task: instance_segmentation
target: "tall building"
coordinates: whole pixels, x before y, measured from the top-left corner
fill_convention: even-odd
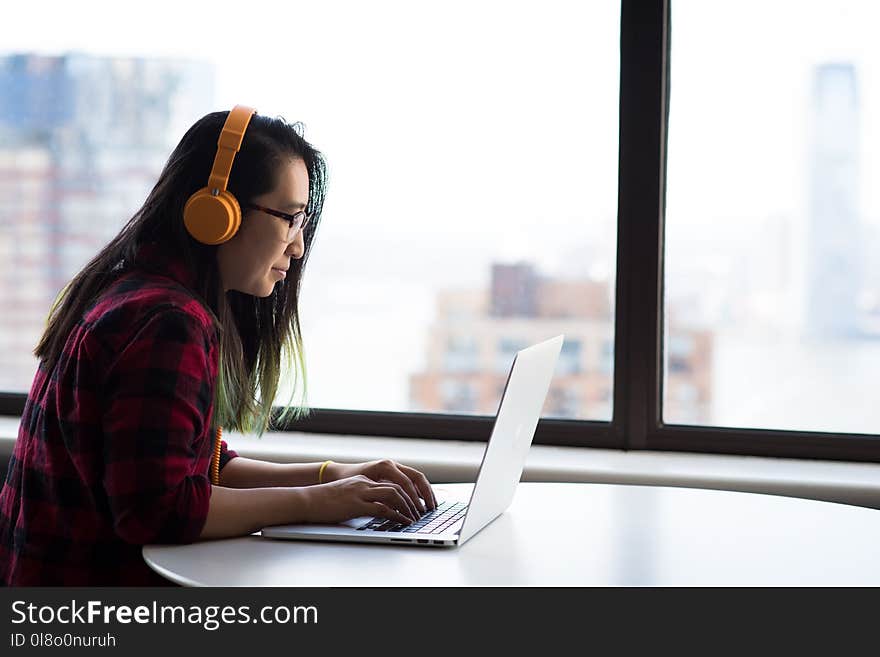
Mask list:
[[[436,319],[430,330],[425,370],[409,377],[411,410],[419,412],[446,412],[495,415],[516,351],[557,334],[565,334],[566,338],[542,414],[550,417],[610,420],[612,411],[614,350],[612,305],[608,283],[581,279],[562,280],[541,277],[528,262],[514,265],[493,265],[490,289],[447,290],[438,294]],[[712,335],[708,331],[677,327],[666,379],[667,401],[674,415],[705,423],[710,416]]]
[[[0,390],[20,390],[28,388],[36,363],[31,355],[52,302],[62,287],[119,230],[144,201],[175,144],[195,119],[213,109],[213,68],[208,64],[193,61],[100,57],[78,54],[51,56],[20,54],[0,58],[0,262]]]
[[[519,263],[514,265],[502,264],[493,264],[491,270],[491,315],[495,317],[534,316],[537,310],[537,302],[538,282],[537,277],[532,266],[527,263]]]
[[[858,203],[859,95],[855,68],[849,63],[819,65],[814,72],[811,102],[811,126],[807,244],[806,333],[817,338],[845,338],[857,335],[859,322],[857,301],[862,277],[863,259],[860,251],[862,240]]]

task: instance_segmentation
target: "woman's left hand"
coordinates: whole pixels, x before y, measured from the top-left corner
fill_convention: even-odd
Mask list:
[[[324,481],[336,480],[358,475],[363,475],[374,481],[390,481],[401,486],[422,516],[427,511],[436,508],[437,503],[429,481],[422,472],[389,459],[382,459],[361,463],[349,464],[335,463],[329,464],[325,472]],[[420,499],[424,500],[424,505]]]

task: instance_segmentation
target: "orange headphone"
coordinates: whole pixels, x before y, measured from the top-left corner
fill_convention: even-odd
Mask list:
[[[241,223],[241,211],[239,203],[233,194],[226,190],[234,158],[240,149],[247,126],[256,110],[248,106],[236,105],[229,113],[218,139],[218,146],[207,186],[196,191],[188,200],[184,208],[184,223],[191,236],[198,241],[210,245],[216,245],[227,241],[235,235]]]
[[[233,194],[226,189],[235,155],[240,149],[247,126],[256,110],[248,106],[236,105],[229,113],[219,136],[217,150],[207,186],[196,191],[188,200],[184,208],[184,223],[190,235],[196,240],[205,244],[216,245],[227,241],[235,235],[241,223],[241,211],[239,203]],[[219,485],[219,465],[221,445],[222,428],[217,426],[209,471],[211,480],[214,485]]]

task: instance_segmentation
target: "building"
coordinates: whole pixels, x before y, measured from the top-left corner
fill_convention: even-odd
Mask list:
[[[22,54],[0,58],[0,255],[0,343],[3,347],[0,386],[6,390],[27,390],[37,362],[31,354],[42,330],[50,307],[58,292],[121,227],[143,203],[171,150],[193,120],[213,109],[213,70],[209,65],[192,61],[97,57],[77,54],[50,56]]]
[[[810,150],[809,195],[807,242],[806,334],[820,338],[841,338],[854,337],[859,333],[858,300],[862,279],[863,257],[860,251],[862,240],[858,201],[859,96],[855,68],[850,63],[819,65],[814,72],[811,106],[812,125]]]
[[[410,375],[410,408],[416,412],[443,412],[488,415],[496,413],[514,355],[520,349],[563,332],[566,338],[543,411],[547,417],[588,419],[606,421],[611,419],[613,391],[614,327],[611,291],[608,283],[589,280],[557,280],[540,277],[528,263],[492,266],[490,289],[447,290],[437,295],[437,319],[430,330],[425,371]],[[670,341],[666,381],[667,401],[674,416],[697,422],[709,421],[711,398],[711,332],[678,328]]]

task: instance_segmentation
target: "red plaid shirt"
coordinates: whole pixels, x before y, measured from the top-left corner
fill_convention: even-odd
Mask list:
[[[209,314],[189,289],[195,278],[185,265],[163,256],[155,246],[141,248],[134,269],[122,275],[85,314],[68,337],[57,366],[49,373],[40,363],[23,412],[16,445],[0,497],[0,583],[17,586],[50,585],[166,585],[142,560],[141,545],[149,543],[188,543],[198,538],[206,520],[211,492],[208,470],[211,456],[213,400],[218,364],[218,339]],[[222,444],[221,467],[237,454]]]

